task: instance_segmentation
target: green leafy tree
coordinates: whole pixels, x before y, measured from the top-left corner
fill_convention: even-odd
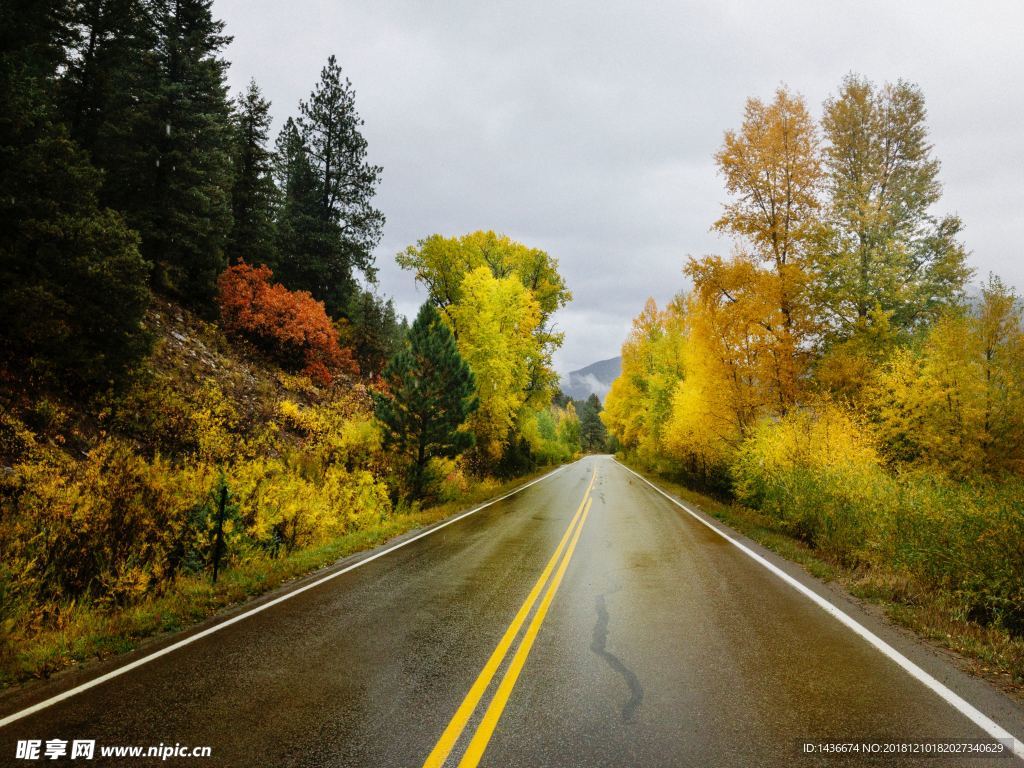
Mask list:
[[[382,169],[367,162],[367,142],[359,130],[363,123],[355,108],[355,94],[350,82],[344,78],[335,57],[331,55],[308,101],[300,102],[300,118],[283,131],[284,147],[279,140],[279,161],[287,166],[299,157],[308,168],[297,169],[304,177],[296,189],[285,188],[286,199],[301,200],[301,205],[284,212],[292,229],[284,234],[289,246],[280,253],[277,271],[283,282],[291,288],[307,290],[324,302],[331,316],[346,316],[358,290],[356,272],[371,280],[375,277],[372,254],[382,234],[384,217],[372,204]],[[316,207],[308,211],[309,196],[316,199]]]
[[[580,440],[584,450],[597,452],[604,451],[607,441],[607,430],[600,417],[602,405],[596,394],[591,394],[586,400],[581,402],[577,408],[577,412],[580,424]]]
[[[927,129],[924,97],[918,86],[902,81],[878,87],[864,78],[851,74],[844,79],[837,96],[826,100],[822,123],[825,139],[823,154],[828,200],[824,243],[819,271],[821,301],[831,327],[840,339],[861,332],[881,315],[873,311],[880,308],[895,330],[908,330],[935,319],[943,308],[959,301],[970,272],[965,263],[965,251],[958,239],[961,223],[955,215],[937,219],[930,211],[941,197],[940,162],[933,157]]]
[[[406,346],[392,358],[383,374],[386,392],[373,394],[376,414],[384,429],[384,444],[395,451],[407,467],[407,482],[411,499],[422,498],[426,490],[429,462],[434,458],[452,458],[473,446],[473,434],[460,428],[477,406],[475,380],[472,372],[457,350],[454,338],[434,307],[429,302],[424,304],[410,330]]]
[[[146,285],[147,266],[139,254],[137,238],[117,212],[100,207],[97,198],[101,177],[71,138],[55,110],[56,74],[65,64],[63,49],[70,23],[62,5],[18,3],[0,8],[0,144],[0,176],[3,180],[0,213],[0,305],[0,357],[9,363],[28,364],[29,375],[89,388],[105,386],[136,362],[149,347],[141,323],[149,297]]]
[[[244,93],[240,94],[234,105],[233,122],[233,147],[232,160],[234,179],[231,194],[232,227],[227,239],[226,254],[233,263],[241,259],[254,264],[274,264],[274,210],[276,190],[272,174],[272,155],[267,146],[270,123],[270,103],[264,99],[256,82],[252,79]]]

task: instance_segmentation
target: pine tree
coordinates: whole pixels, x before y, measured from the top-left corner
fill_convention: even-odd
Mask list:
[[[88,153],[93,164],[105,172],[100,197],[102,203],[124,213],[132,225],[138,228],[140,213],[148,201],[157,160],[156,139],[163,126],[159,124],[158,112],[161,74],[156,53],[157,37],[149,7],[144,0],[82,0],[74,5],[74,28],[77,33],[69,48],[69,61],[60,83],[59,102],[73,139]]]
[[[0,356],[5,363],[27,364],[26,381],[42,379],[92,388],[104,386],[137,360],[147,350],[147,339],[140,325],[148,301],[147,266],[138,253],[137,240],[120,215],[97,204],[100,175],[69,136],[55,108],[58,71],[66,66],[64,55],[72,24],[64,6],[48,3],[17,3],[0,7],[0,175],[2,181],[0,243]]]
[[[226,264],[223,245],[231,227],[231,178],[232,130],[225,82],[227,63],[219,54],[231,39],[223,34],[224,23],[212,17],[212,0],[85,0],[75,5],[69,61],[61,84],[60,103],[72,133],[105,173],[100,202],[123,212],[129,224],[142,235],[142,252],[154,265],[156,286],[204,307],[213,295],[216,277]]]
[[[253,79],[244,93],[240,94],[236,102],[233,117],[233,147],[232,160],[234,176],[231,198],[233,224],[227,240],[226,253],[231,262],[243,260],[256,265],[274,263],[274,234],[273,223],[276,189],[272,176],[272,156],[267,147],[270,118],[269,113],[270,103],[263,98],[257,83]]]
[[[276,247],[275,273],[282,284],[294,290],[310,290],[308,286],[320,284],[315,255],[320,249],[320,199],[317,189],[317,181],[308,149],[294,120],[289,117],[279,134],[276,142],[273,171],[279,194],[279,203],[275,225]]]
[[[397,350],[403,339],[406,330],[398,319],[391,299],[384,300],[367,290],[361,290],[351,303],[350,315],[343,334],[345,343],[353,349],[362,373],[372,379],[381,374],[388,361]]]
[[[308,290],[325,303],[329,312],[335,316],[345,315],[357,290],[355,272],[360,272],[370,280],[374,280],[373,252],[382,234],[384,216],[371,205],[382,169],[366,162],[367,142],[360,132],[363,122],[356,111],[354,90],[332,54],[321,73],[321,77],[308,102],[300,102],[300,116],[297,125],[315,174],[319,204],[317,225],[309,239],[312,251],[302,254],[282,253],[280,266],[282,277],[291,278],[290,288]],[[293,271],[287,261],[293,258],[300,258],[300,268]]]
[[[155,265],[157,287],[168,290],[202,307],[213,297],[217,276],[227,264],[222,247],[231,223],[230,113],[225,82],[228,63],[218,54],[231,40],[223,34],[223,22],[212,18],[212,0],[154,0],[153,16],[158,30],[157,56],[161,70],[155,168],[151,194],[144,202],[134,222],[142,234],[143,252]]]
[[[472,433],[459,429],[477,406],[475,395],[476,382],[469,367],[457,351],[454,338],[435,308],[429,302],[424,304],[410,330],[407,345],[391,359],[384,373],[387,394],[374,393],[375,412],[383,426],[386,446],[393,448],[406,464],[409,494],[412,499],[422,498],[426,489],[429,463],[435,457],[451,458],[472,447],[474,440]]]
[[[580,440],[584,449],[590,451],[601,451],[605,450],[607,439],[606,427],[599,417],[603,406],[596,394],[591,394],[586,400],[581,402],[577,409],[580,426]]]

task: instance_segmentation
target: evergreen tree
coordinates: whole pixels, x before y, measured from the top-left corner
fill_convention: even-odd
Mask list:
[[[57,72],[65,66],[64,53],[71,28],[65,5],[24,2],[0,6],[0,198],[0,333],[0,357],[6,363],[28,364],[28,374],[87,387],[103,386],[146,352],[146,337],[139,326],[147,304],[146,265],[138,253],[137,240],[118,213],[99,207],[96,198],[101,176],[70,138],[55,109]]]
[[[277,138],[273,169],[280,199],[275,226],[276,234],[276,259],[274,271],[281,283],[294,290],[305,289],[319,283],[315,254],[319,251],[320,215],[320,199],[315,174],[308,149],[294,120],[288,117]]]
[[[153,0],[153,14],[159,36],[156,51],[161,73],[156,142],[157,152],[151,194],[142,203],[133,223],[141,230],[144,254],[155,264],[157,285],[202,306],[212,298],[217,277],[227,264],[222,247],[231,223],[230,113],[225,82],[228,63],[218,55],[231,39],[223,34],[223,22],[212,18],[212,0]]]
[[[355,108],[355,95],[350,82],[342,77],[341,68],[332,54],[322,71],[320,80],[307,101],[300,102],[300,116],[297,125],[314,172],[319,206],[314,228],[303,238],[312,248],[308,253],[282,253],[278,272],[291,288],[308,290],[325,303],[329,312],[335,316],[346,315],[357,289],[356,270],[372,281],[375,276],[372,253],[381,237],[385,217],[371,205],[382,169],[366,162],[367,142],[360,132],[363,122]],[[297,257],[299,261],[294,271],[290,262]]]
[[[474,441],[472,433],[459,429],[477,406],[475,395],[476,382],[470,369],[457,350],[454,338],[435,308],[429,302],[424,304],[412,326],[405,347],[392,358],[384,372],[386,394],[374,393],[375,412],[384,428],[385,445],[392,448],[407,466],[407,481],[411,499],[422,498],[428,481],[427,472],[430,460],[436,457],[452,458],[471,447]]]
[[[142,237],[142,252],[154,265],[156,286],[202,306],[213,296],[216,277],[226,264],[225,237],[231,230],[232,176],[232,125],[225,84],[227,63],[219,54],[231,39],[223,34],[223,22],[212,18],[212,0],[83,0],[75,5],[69,58],[59,100],[73,136],[105,172],[100,201],[121,211]]]
[[[345,343],[353,349],[361,372],[372,379],[381,374],[388,361],[399,348],[407,330],[397,318],[392,300],[379,298],[371,291],[364,290],[359,292],[351,303],[351,309],[344,335]]]
[[[270,119],[269,113],[270,103],[263,98],[256,82],[252,79],[247,89],[236,101],[233,117],[233,147],[232,160],[234,179],[231,195],[233,222],[227,241],[226,252],[231,261],[243,260],[257,264],[274,264],[274,238],[273,223],[276,189],[272,176],[272,156],[267,147]]]
[[[580,403],[577,409],[580,425],[580,440],[584,450],[597,452],[604,451],[607,441],[606,427],[599,417],[603,406],[596,394],[592,394],[585,400]]]
[[[156,53],[156,31],[150,10],[144,0],[81,0],[74,4],[73,27],[76,33],[69,47],[69,60],[60,87],[60,106],[73,138],[89,155],[93,164],[105,172],[100,197],[102,203],[124,213],[132,226],[139,227],[139,214],[148,202],[157,160],[156,138],[163,127],[159,122],[160,69]]]

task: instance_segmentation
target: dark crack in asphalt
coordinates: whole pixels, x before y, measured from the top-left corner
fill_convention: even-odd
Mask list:
[[[596,602],[597,621],[594,628],[591,650],[603,658],[613,670],[623,677],[629,689],[631,695],[628,701],[622,707],[621,714],[623,721],[630,722],[643,700],[644,692],[637,675],[631,670],[615,655],[607,650],[609,615],[606,602],[605,594],[597,595]]]

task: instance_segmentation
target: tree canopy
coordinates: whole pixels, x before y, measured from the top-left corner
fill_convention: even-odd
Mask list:
[[[503,235],[481,231],[454,238],[432,235],[396,255],[400,266],[414,272],[417,281],[427,287],[431,299],[453,332],[459,349],[476,376],[480,406],[471,423],[477,438],[477,461],[494,466],[504,451],[515,448],[531,411],[548,408],[559,379],[552,366],[552,354],[561,344],[564,336],[553,328],[552,315],[571,299],[556,260],[543,251],[516,242]]]
[[[739,130],[727,131],[715,159],[729,197],[714,228],[734,238],[733,255],[690,258],[683,269],[693,288],[663,309],[648,301],[622,349],[622,376],[612,384],[601,419],[626,450],[655,466],[669,465],[703,483],[726,486],[751,467],[737,464],[755,441],[759,453],[803,430],[827,440],[840,439],[830,428],[857,431],[849,446],[865,441],[859,419],[866,419],[881,456],[898,463],[927,464],[961,474],[1017,465],[1018,455],[999,435],[1015,435],[1021,420],[1008,381],[1017,381],[1019,308],[1014,294],[993,278],[985,287],[976,311],[962,304],[968,271],[957,218],[933,213],[940,201],[939,164],[928,141],[924,100],[918,87],[902,81],[881,86],[851,74],[825,103],[819,126],[801,97],[782,87],[770,102],[748,99]],[[824,421],[809,427],[807,412],[819,414]]]

